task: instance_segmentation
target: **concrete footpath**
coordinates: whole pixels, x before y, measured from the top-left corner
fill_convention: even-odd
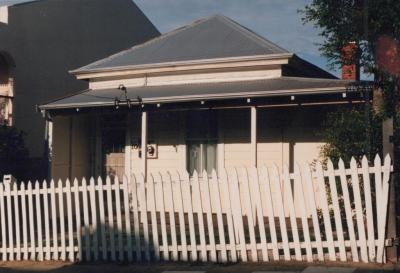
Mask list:
[[[376,272],[400,272],[400,265],[393,264],[379,265],[351,264],[331,264],[325,263],[308,265],[303,263],[279,263],[257,264],[233,264],[229,265],[199,264],[142,264],[138,265],[126,264],[105,264],[101,263],[81,264],[77,264],[54,262],[12,262],[0,263],[0,272],[20,273],[31,272],[64,273],[220,273],[224,272],[239,273],[263,273],[267,272],[286,273],[343,273]]]

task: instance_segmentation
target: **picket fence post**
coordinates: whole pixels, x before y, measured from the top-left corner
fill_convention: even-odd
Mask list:
[[[212,172],[212,180],[210,184],[211,188],[211,192],[214,192],[214,195],[215,199],[212,199],[212,203],[214,203],[216,207],[217,220],[218,228],[219,243],[221,247],[221,260],[224,264],[225,263],[227,262],[227,252],[226,245],[224,228],[222,211],[221,204],[221,194],[219,188],[219,183],[216,171],[214,169]]]
[[[146,261],[150,261],[149,237],[148,225],[147,208],[146,189],[145,178],[143,174],[139,176],[139,186],[140,194],[139,203],[141,215],[141,221],[143,224],[144,241],[144,245],[145,257]]]
[[[48,196],[48,192],[47,181],[45,180],[42,185],[43,191],[43,198],[44,214],[45,234],[45,240],[46,244],[45,249],[46,251],[45,260],[49,260],[51,259],[51,255],[50,234],[50,226],[49,215]],[[18,200],[17,202],[18,195],[16,195],[15,204],[15,209],[18,210]],[[17,228],[16,230],[18,234],[19,232],[19,228]],[[19,217],[16,213],[16,219],[20,218]],[[19,238],[17,238],[17,243],[19,240]],[[17,190],[16,186],[14,190]],[[19,233],[18,236],[16,237],[19,237]]]
[[[251,255],[253,263],[258,261],[257,252],[256,241],[255,237],[254,222],[253,207],[251,201],[250,191],[248,179],[248,173],[246,169],[242,169],[243,183],[243,189],[244,193],[243,194],[246,211],[248,226],[250,241]]]
[[[116,214],[117,226],[117,232],[118,248],[118,252],[119,254],[118,259],[123,262],[124,252],[123,246],[122,229],[122,223],[121,206],[120,189],[120,185],[118,177],[115,177],[114,181],[115,187],[114,191],[115,191]]]
[[[74,247],[73,228],[72,204],[72,197],[71,184],[69,179],[67,179],[65,188],[66,188],[67,209],[67,214],[68,220],[67,218],[68,226],[68,243],[69,261],[75,261]]]
[[[87,182],[85,178],[83,178],[82,183],[82,193],[83,207],[84,225],[84,229],[83,234],[85,242],[85,257],[87,261],[91,261],[91,256],[90,237],[89,215],[88,208],[89,208],[88,201],[88,196],[87,198],[88,193]]]
[[[134,225],[135,249],[136,259],[139,263],[142,259],[141,249],[140,234],[140,226],[139,217],[138,200],[138,196],[137,191],[138,189],[136,177],[135,175],[132,175],[131,183],[132,203],[132,207],[134,218]]]
[[[364,191],[365,200],[366,208],[366,215],[368,237],[367,242],[368,240],[368,246],[369,260],[371,261],[375,261],[375,240],[374,221],[373,216],[371,189],[370,182],[369,165],[366,156],[364,156],[362,160],[362,172]]]
[[[167,261],[169,258],[168,242],[167,237],[166,223],[165,210],[164,195],[162,177],[160,173],[157,173],[152,176],[154,180],[155,198],[155,205],[157,209],[159,206],[159,211],[160,219],[162,242],[161,244],[163,248],[163,254],[162,256],[164,261]]]
[[[228,232],[230,245],[231,262],[237,262],[237,254],[235,238],[234,230],[234,226],[231,202],[231,194],[228,183],[228,176],[226,171],[225,169],[221,171],[221,189],[222,189],[219,193],[224,192],[225,202],[224,204],[226,208],[226,215],[228,228]]]
[[[285,195],[287,198],[289,209],[289,216],[291,225],[292,233],[295,249],[295,257],[297,261],[301,261],[302,259],[298,229],[294,202],[294,196],[292,191],[292,187],[289,174],[289,167],[285,164],[283,171],[283,181],[284,185],[283,187]]]
[[[101,240],[100,238],[101,246],[102,258],[105,262],[107,260],[108,256],[107,252],[108,252],[107,246],[106,233],[106,224],[105,226],[106,220],[105,215],[104,194],[103,181],[101,177],[98,177],[97,181],[98,191],[99,211],[99,218],[101,227],[100,228],[100,232]]]
[[[73,191],[74,191],[75,210],[76,226],[76,230],[78,246],[78,258],[77,256],[78,261],[82,261],[82,240],[81,235],[82,237],[81,230],[81,218],[80,199],[79,181],[75,178],[74,181],[74,187]]]
[[[204,170],[202,176],[202,181],[203,189],[202,193],[204,193],[204,196],[202,196],[202,200],[206,201],[205,202],[204,206],[206,214],[207,223],[209,239],[209,243],[211,247],[211,251],[210,255],[211,259],[211,262],[217,262],[216,244],[215,243],[214,228],[212,216],[211,202],[210,197],[210,187],[209,183],[208,174],[206,170]]]
[[[303,170],[303,174],[305,178],[305,185],[308,198],[309,207],[310,207],[313,225],[313,228],[316,244],[318,260],[320,261],[324,261],[324,255],[322,245],[322,241],[319,223],[318,218],[317,207],[315,198],[315,194],[313,186],[312,176],[309,164],[305,164]]]
[[[57,192],[58,190],[59,204],[59,209],[60,215],[59,213],[60,223],[61,245],[61,260],[64,261],[66,260],[66,250],[65,225],[65,221],[64,202],[64,191],[63,184],[61,180],[59,180],[58,183],[58,187]]]
[[[26,204],[26,200],[25,183],[23,182],[22,181],[20,190],[21,194],[21,204],[22,220],[22,224],[23,244],[23,260],[29,260],[28,247],[28,230],[27,232],[28,226],[27,217]]]
[[[29,218],[30,236],[30,248],[31,252],[30,259],[32,260],[36,260],[36,248],[35,231],[34,222],[35,224],[34,218],[33,207],[34,209],[33,203],[33,199],[32,184],[30,180],[28,183],[27,189],[28,201]],[[4,212],[3,207],[4,209],[3,198],[0,199],[1,212],[2,228],[2,232],[4,231],[3,227],[5,227],[5,225],[3,225]],[[3,187],[1,184],[0,189],[0,196],[4,196],[2,194]],[[5,234],[3,238],[3,232],[2,234],[2,239],[5,238]],[[7,241],[5,240],[1,240],[5,243]],[[4,252],[6,251],[4,247]]]
[[[234,226],[237,235],[238,233],[237,239],[240,246],[240,251],[241,255],[240,256],[242,262],[247,262],[248,259],[247,254],[244,225],[243,222],[243,212],[241,202],[238,176],[237,169],[234,169],[232,175],[232,181],[230,185],[232,192],[232,200],[231,198],[233,212],[234,216]]]
[[[191,257],[192,261],[197,261],[198,259],[197,249],[196,236],[194,221],[194,213],[192,201],[191,189],[190,178],[188,172],[185,171],[183,175],[183,183],[181,183],[182,190],[183,194],[183,200],[187,200],[187,210],[189,226],[190,237],[191,251]]]
[[[126,232],[127,248],[127,252],[128,262],[132,262],[133,261],[133,257],[132,252],[133,251],[132,244],[131,220],[130,216],[129,195],[130,192],[128,184],[128,179],[126,175],[124,175],[123,180],[123,194],[124,204],[125,222]],[[104,244],[105,246],[105,241]],[[104,210],[103,213],[104,214]]]
[[[278,167],[274,163],[273,170],[273,183],[275,189],[277,193],[277,202],[276,206],[278,210],[279,216],[280,229],[282,240],[283,247],[284,251],[284,257],[287,262],[291,259],[289,245],[288,237],[288,233],[286,223],[284,207],[283,193],[281,189],[281,179],[279,173]]]
[[[112,192],[112,188],[111,179],[108,175],[106,178],[106,182],[107,210],[108,221],[107,230],[109,233],[110,239],[110,243],[111,261],[116,261],[115,239],[115,234],[114,227],[115,229],[114,220],[113,203]]]
[[[344,240],[342,223],[339,205],[339,199],[337,191],[336,183],[335,178],[333,164],[331,160],[328,160],[327,165],[327,173],[329,181],[329,187],[331,194],[332,198],[331,198],[333,206],[335,223],[336,229],[337,239],[339,243],[339,249],[340,261],[344,262],[348,260],[346,256]]]
[[[261,169],[263,176],[263,184],[265,188],[265,194],[268,216],[269,230],[270,232],[272,244],[273,259],[276,261],[280,260],[279,259],[279,251],[278,246],[277,233],[275,223],[275,215],[274,210],[273,199],[269,174],[268,168],[264,167]]]
[[[12,208],[11,203],[11,192],[10,183],[6,183],[5,186],[5,192],[7,208],[7,212],[8,232],[8,239],[9,255],[8,260],[13,261],[14,259],[14,249],[13,232],[14,230],[12,225],[13,223],[13,215],[11,211]]]
[[[261,196],[258,170],[253,166],[251,169],[251,179],[254,192],[255,198],[254,203],[255,201],[256,215],[259,230],[260,242],[261,242],[262,260],[265,262],[269,261],[267,243],[266,234],[265,230],[264,215]]]
[[[179,222],[182,251],[182,261],[188,261],[188,253],[186,235],[185,221],[184,214],[183,206],[184,206],[183,202],[183,198],[181,185],[181,181],[178,171],[176,174],[176,180],[175,184],[177,192],[177,196],[178,212]]]
[[[207,252],[206,247],[205,232],[203,215],[203,211],[202,200],[199,182],[199,178],[196,169],[193,174],[193,191],[192,193],[193,203],[195,206],[195,211],[197,215],[198,221],[200,239],[201,253],[201,259],[203,262],[207,262]]]

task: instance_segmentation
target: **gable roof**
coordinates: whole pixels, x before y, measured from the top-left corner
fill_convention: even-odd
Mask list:
[[[202,60],[233,57],[289,54],[288,51],[269,41],[234,21],[224,16],[217,15],[196,21],[191,24],[160,36],[147,42],[83,67],[72,72],[76,73],[83,72],[90,72],[131,68],[135,66],[186,61]]]

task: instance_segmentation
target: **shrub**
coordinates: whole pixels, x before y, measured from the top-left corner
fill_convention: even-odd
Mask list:
[[[0,179],[2,179],[2,176],[6,174],[12,174],[15,178],[20,178],[26,166],[28,159],[28,151],[25,145],[24,138],[24,133],[18,130],[14,127],[4,125],[0,127]]]

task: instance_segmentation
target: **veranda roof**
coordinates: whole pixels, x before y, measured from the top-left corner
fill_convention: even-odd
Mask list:
[[[189,102],[194,101],[223,100],[243,98],[284,96],[297,95],[317,95],[344,92],[352,82],[343,80],[331,79],[302,78],[298,77],[280,77],[280,78],[246,81],[237,81],[213,83],[182,84],[178,85],[149,86],[133,87],[127,88],[126,94],[116,86],[115,88],[108,89],[86,90],[71,96],[60,99],[41,106],[39,107],[43,110],[113,106],[116,100],[123,101],[127,99],[131,100],[133,105],[142,103],[147,104]]]

